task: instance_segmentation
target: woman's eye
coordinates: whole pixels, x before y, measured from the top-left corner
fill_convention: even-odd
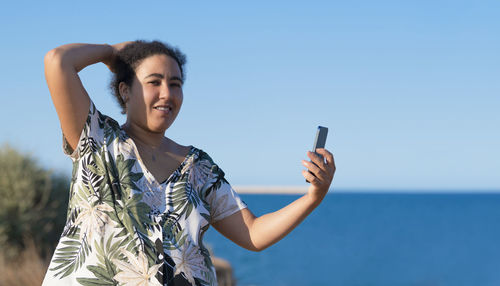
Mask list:
[[[181,85],[182,84],[176,83],[171,83],[170,86],[173,87],[179,87],[180,89]]]
[[[149,83],[156,86],[160,85],[160,81],[155,81],[157,80],[153,81],[150,81]]]

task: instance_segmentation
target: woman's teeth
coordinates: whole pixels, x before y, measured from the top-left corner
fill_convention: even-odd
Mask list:
[[[155,107],[155,109],[163,111],[168,111],[171,109],[167,107]]]

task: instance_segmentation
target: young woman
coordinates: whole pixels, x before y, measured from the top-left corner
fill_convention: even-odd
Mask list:
[[[45,73],[47,82],[62,128],[65,152],[73,160],[73,173],[67,222],[49,267],[43,285],[216,285],[215,271],[208,252],[202,241],[204,232],[211,226],[240,246],[253,251],[260,251],[279,241],[300,223],[325,197],[333,178],[335,166],[332,154],[324,149],[316,150],[324,159],[311,152],[306,153],[311,160],[302,162],[308,170],[302,174],[311,184],[306,194],[282,209],[256,218],[224,178],[224,173],[205,152],[192,146],[183,146],[166,137],[165,132],[174,121],[182,105],[185,57],[179,50],[160,42],[135,41],[111,45],[75,44],[64,45],[48,52],[45,58]],[[106,64],[114,74],[112,85],[115,96],[128,119],[122,126],[97,110],[78,77],[78,72],[87,66],[101,62]]]

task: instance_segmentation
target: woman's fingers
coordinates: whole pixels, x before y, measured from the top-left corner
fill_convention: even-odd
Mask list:
[[[303,166],[307,168],[309,172],[307,172],[320,179],[323,179],[324,177],[324,171],[322,170],[315,164],[314,163],[303,160],[302,161]]]
[[[320,154],[326,159],[327,165],[331,166],[335,166],[333,154],[327,150],[323,148],[318,148],[317,150],[316,148],[316,152]]]
[[[131,41],[125,41],[127,42],[123,42],[111,45],[111,47],[113,50],[113,51],[109,57],[104,61],[103,62],[110,70],[111,72],[115,72],[114,66],[116,61],[118,52],[119,52],[126,46],[131,43],[133,42]]]
[[[332,153],[327,150],[323,148],[322,148],[315,150],[319,153],[326,159],[326,172],[331,175],[333,181],[333,176],[334,174],[336,169],[334,157]]]
[[[308,190],[308,195],[314,200],[320,202],[324,197],[328,191],[331,185],[335,171],[335,164],[333,156],[329,151],[323,148],[319,148],[312,152],[307,151],[307,155],[311,160],[311,162],[303,160],[302,163],[308,170],[303,170],[302,173],[305,179],[311,184]]]
[[[316,173],[320,171],[320,169],[315,163],[304,160],[302,160],[302,162],[303,166],[307,168],[310,171],[314,173]]]
[[[120,51],[121,50],[126,46],[131,43],[133,43],[133,41],[127,41],[119,43],[112,45],[112,46],[116,51]]]
[[[314,175],[310,172],[306,170],[303,170],[302,173],[304,177],[307,181],[308,182],[314,185],[318,185],[320,182],[320,180]]]
[[[308,150],[307,155],[315,165],[316,165],[320,168],[324,170],[326,170],[326,164],[324,160],[320,155],[319,157],[316,153],[309,151]],[[322,154],[318,152],[318,154],[322,155]],[[318,151],[319,149],[315,150]]]
[[[322,156],[319,156],[313,152],[308,151],[307,156],[312,160],[310,162],[303,160],[302,163],[313,175],[322,181],[327,181],[331,183],[335,170],[334,156],[327,150],[323,148],[318,148],[315,152]]]
[[[302,163],[308,170],[314,176],[322,181],[326,178],[326,176],[324,162],[322,163],[320,158],[316,158],[310,162],[308,161],[302,160]],[[313,156],[312,154],[310,157]]]

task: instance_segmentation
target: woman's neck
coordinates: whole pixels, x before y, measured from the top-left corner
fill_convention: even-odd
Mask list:
[[[148,131],[141,127],[127,121],[122,127],[125,131],[134,141],[138,141],[142,145],[144,145],[154,149],[160,148],[164,142],[164,133],[159,133]]]

